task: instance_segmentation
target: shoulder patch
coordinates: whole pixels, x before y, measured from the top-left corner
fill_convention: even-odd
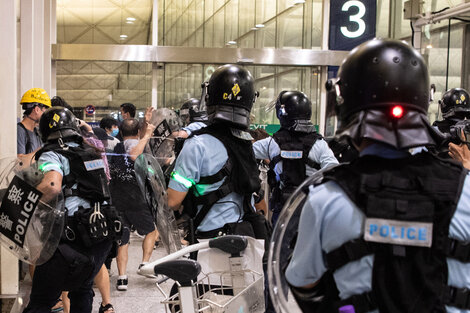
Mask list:
[[[401,245],[425,247],[431,247],[432,243],[432,235],[433,223],[413,222],[375,218],[366,218],[364,226],[364,240],[366,241]]]
[[[84,162],[86,168],[88,172],[89,171],[100,169],[105,169],[105,165],[103,159],[94,159],[96,160],[92,160]]]
[[[303,151],[291,151],[281,150],[281,152],[280,154],[282,158],[289,159],[302,159],[303,155]]]

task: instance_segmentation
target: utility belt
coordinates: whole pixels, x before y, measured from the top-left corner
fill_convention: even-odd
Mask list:
[[[90,247],[104,241],[110,241],[119,239],[122,234],[122,220],[118,213],[113,206],[96,203],[92,208],[84,208],[80,206],[73,216],[67,216],[62,240],[66,242],[70,242],[87,247]]]

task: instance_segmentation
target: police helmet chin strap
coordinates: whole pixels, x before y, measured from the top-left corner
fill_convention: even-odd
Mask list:
[[[68,150],[69,148],[69,146],[63,142],[63,140],[62,136],[58,138],[58,143],[60,147],[64,150]]]

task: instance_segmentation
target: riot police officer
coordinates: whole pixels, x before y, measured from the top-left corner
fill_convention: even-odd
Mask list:
[[[435,126],[443,133],[450,134],[450,128],[460,121],[466,119],[470,118],[470,107],[469,96],[468,92],[464,89],[460,88],[452,88],[443,94],[442,98],[439,102],[439,104],[443,119],[442,121],[436,121],[432,124]]]
[[[183,122],[184,126],[187,126],[190,122],[190,118],[189,109],[190,107],[193,103],[193,101],[198,101],[198,100],[194,98],[190,98],[183,103],[178,113],[180,117]]]
[[[253,78],[249,71],[237,65],[225,65],[218,68],[212,75],[208,83],[206,100],[209,125],[195,133],[185,141],[184,145],[176,161],[169,184],[168,193],[168,204],[174,210],[179,210],[184,199],[188,196],[183,209],[193,217],[197,238],[210,238],[225,233],[231,233],[255,236],[253,228],[247,220],[254,210],[251,204],[251,195],[260,188],[256,161],[252,151],[251,137],[246,131],[249,125],[250,112],[256,97]]]
[[[273,212],[272,221],[274,225],[286,200],[300,183],[304,181],[306,176],[321,168],[338,164],[336,159],[321,135],[317,133],[314,126],[310,120],[312,112],[310,99],[302,92],[298,91],[282,91],[275,102],[276,113],[282,128],[272,136],[253,143],[254,154],[257,159],[270,159],[268,176],[269,184],[272,189],[270,201],[270,208]]]
[[[119,230],[119,219],[114,211],[105,202],[110,200],[107,190],[107,182],[103,161],[93,148],[86,145],[83,140],[76,120],[72,112],[62,107],[54,107],[47,110],[41,117],[39,124],[41,136],[45,145],[35,156],[40,170],[45,174],[37,189],[43,193],[43,200],[62,193],[65,199],[66,218],[64,234],[58,247],[51,259],[45,263],[36,267],[33,279],[33,283],[29,303],[24,312],[49,312],[63,290],[70,291],[69,296],[71,303],[71,312],[91,312],[94,293],[92,289],[93,279],[101,267],[108,254],[112,244],[112,240]]]
[[[470,275],[468,271],[470,231],[470,193],[470,178],[460,165],[444,161],[427,152],[411,155],[407,152],[410,147],[438,144],[436,135],[427,118],[429,91],[429,78],[427,68],[421,55],[406,43],[399,41],[374,39],[359,46],[352,51],[340,67],[337,81],[328,83],[329,90],[335,94],[335,104],[339,122],[337,136],[348,138],[360,152],[359,158],[349,164],[341,165],[325,172],[320,183],[303,186],[308,198],[302,204],[297,241],[292,258],[286,272],[286,277],[297,300],[305,312],[317,310],[326,286],[322,278],[328,272],[332,272],[339,294],[340,301],[330,304],[334,307],[352,305],[357,312],[470,312],[469,299]]]
[[[177,138],[182,138],[184,139],[191,135],[191,133],[196,131],[207,126],[208,122],[207,111],[206,113],[205,108],[201,107],[201,101],[194,98],[191,98],[184,103],[189,103],[188,113],[189,115],[189,124],[186,124],[178,133]],[[205,87],[205,83],[203,83],[203,88]],[[177,149],[178,154],[180,149]],[[204,95],[204,90],[203,93]]]

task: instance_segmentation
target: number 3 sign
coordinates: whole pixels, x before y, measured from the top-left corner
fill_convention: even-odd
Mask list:
[[[330,5],[330,21],[329,44],[329,50],[350,50],[361,43],[375,37],[376,25],[376,0],[331,0]]]

